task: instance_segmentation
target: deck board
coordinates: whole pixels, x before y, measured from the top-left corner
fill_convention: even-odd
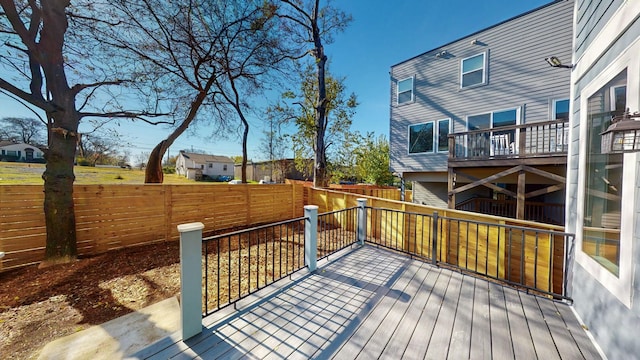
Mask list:
[[[506,288],[505,287],[504,292],[511,336],[515,359],[531,357],[535,352],[533,341],[523,309],[519,294],[516,289]]]
[[[489,283],[490,309],[491,338],[492,342],[491,346],[492,350],[492,357],[500,359],[514,359],[514,355],[512,341],[512,337],[510,331],[508,315],[506,308],[504,292],[503,287],[494,283]]]
[[[470,348],[470,359],[492,359],[491,348],[491,331],[489,307],[489,292],[488,287],[489,283],[481,280],[476,279],[476,286],[473,300],[472,333]]]
[[[597,351],[576,319],[568,305],[525,293],[509,287],[409,258],[405,255],[370,246],[364,246],[332,259],[312,274],[276,284],[275,290],[240,305],[237,309],[204,318],[204,332],[184,342],[176,333],[129,357],[131,358],[172,359],[214,358],[233,359],[308,359],[383,358],[406,359],[443,358],[502,359],[517,358],[563,359],[600,358]]]
[[[460,359],[469,359],[469,355],[471,334],[471,323],[473,311],[473,299],[475,288],[475,279],[467,276],[463,280],[458,307],[456,313],[455,321],[451,338],[447,359],[455,360]]]

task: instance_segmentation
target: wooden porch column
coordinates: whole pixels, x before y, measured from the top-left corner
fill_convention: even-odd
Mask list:
[[[526,174],[524,170],[520,170],[518,173],[517,201],[516,212],[516,219],[524,219],[525,199]]]
[[[448,167],[448,208],[451,209],[455,209],[455,193],[453,193],[454,187],[454,182],[455,172],[452,167]]]

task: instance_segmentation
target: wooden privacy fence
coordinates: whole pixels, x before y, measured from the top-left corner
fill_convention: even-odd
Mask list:
[[[565,294],[565,285],[566,253],[573,236],[563,233],[563,228],[558,226],[426,206],[382,199],[374,197],[366,197],[369,209],[367,223],[367,241],[429,259],[433,259],[432,239],[436,238],[436,261],[445,263],[484,275],[545,292],[556,294]],[[356,206],[356,199],[364,196],[337,191],[307,188],[309,204],[318,205],[320,213]],[[434,228],[434,220],[436,211],[438,222]]]
[[[221,230],[280,221],[301,216],[303,207],[303,187],[294,185],[240,185],[216,184],[160,185],[75,185],[74,196],[78,250],[81,256],[96,254],[119,248],[178,239],[177,225],[182,223],[201,222],[205,225],[205,233]],[[0,185],[0,252],[7,253],[0,261],[0,271],[11,269],[39,262],[44,259],[46,232],[43,210],[44,193],[42,185]]]

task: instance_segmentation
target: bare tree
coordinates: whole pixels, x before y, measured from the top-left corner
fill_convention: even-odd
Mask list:
[[[280,0],[283,5],[277,12],[286,22],[288,29],[294,41],[305,50],[303,54],[308,54],[312,56],[315,64],[317,80],[317,94],[315,102],[315,111],[314,148],[317,150],[314,155],[314,186],[326,187],[328,184],[326,155],[324,151],[325,147],[325,141],[327,101],[327,96],[325,78],[325,68],[327,60],[323,43],[331,43],[333,34],[344,30],[351,20],[351,16],[331,6],[329,0],[327,0],[327,6],[320,7],[320,0]]]
[[[130,58],[140,60],[146,70],[145,76],[153,77],[156,88],[172,103],[172,114],[179,125],[152,150],[146,169],[145,183],[162,183],[163,177],[161,161],[166,151],[191,124],[200,122],[213,127],[213,133],[223,133],[222,129],[229,128],[230,120],[238,117],[244,126],[243,137],[243,156],[246,165],[246,142],[249,126],[245,113],[250,109],[248,98],[263,89],[265,75],[286,57],[279,55],[281,37],[275,34],[279,30],[274,22],[274,7],[269,1],[251,0],[234,2],[195,0],[187,2],[170,3],[160,0],[140,0],[136,2],[118,0],[112,4],[127,20],[120,24],[115,33],[111,30],[104,36],[105,40],[113,45],[126,50]]]
[[[3,118],[0,122],[2,125],[0,128],[0,138],[3,138],[37,146],[45,144],[45,140],[43,134],[46,129],[46,125],[38,120],[32,118],[12,117],[7,118]]]
[[[73,190],[74,175],[73,168],[76,147],[78,139],[78,127],[82,118],[90,116],[107,118],[126,117],[145,119],[143,115],[154,115],[143,111],[124,111],[113,106],[113,102],[106,101],[97,105],[98,93],[111,87],[129,83],[118,76],[119,69],[107,58],[99,59],[106,64],[97,68],[91,61],[96,43],[81,35],[91,33],[91,27],[104,22],[88,14],[97,7],[93,2],[77,2],[72,8],[69,0],[29,1],[0,0],[0,33],[3,37],[1,49],[0,65],[10,77],[0,77],[0,89],[22,102],[38,109],[46,114],[48,142],[48,148],[45,154],[47,165],[43,174],[45,199],[44,208],[47,233],[45,256],[49,262],[67,261],[76,257],[77,253]]]

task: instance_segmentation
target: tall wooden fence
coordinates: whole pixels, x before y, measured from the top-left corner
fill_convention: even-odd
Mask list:
[[[565,238],[562,234],[564,227],[552,225],[420,205],[323,189],[305,188],[309,204],[319,205],[319,213],[357,206],[356,198],[367,198],[367,206],[371,207],[399,211],[391,216],[385,216],[383,212],[376,212],[373,219],[368,219],[368,234],[377,239],[392,239],[396,248],[409,252],[430,255],[431,245],[429,239],[432,235],[432,219],[409,214],[433,215],[436,210],[440,218],[438,226],[438,261],[494,277],[518,283],[548,292],[562,294],[565,263]],[[507,227],[522,227],[559,232],[545,237],[534,231],[517,231],[510,235],[506,235]],[[483,259],[478,255],[486,254]]]
[[[81,256],[100,253],[119,248],[178,239],[177,224],[201,221],[205,226],[205,233],[221,230],[279,221],[301,216],[303,212],[303,187],[294,185],[267,185],[190,184],[186,185],[75,185],[74,196],[78,249]],[[0,251],[7,253],[0,261],[0,272],[43,261],[46,238],[45,221],[43,211],[44,194],[42,185],[0,185]]]

